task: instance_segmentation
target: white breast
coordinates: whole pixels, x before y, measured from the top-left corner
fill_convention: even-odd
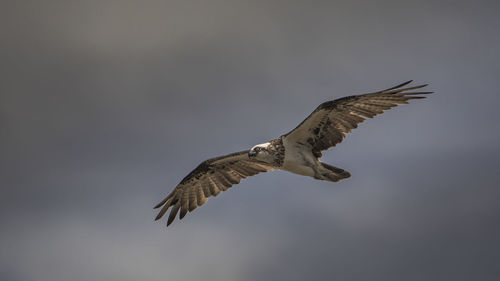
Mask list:
[[[285,148],[285,155],[283,164],[282,169],[293,173],[302,175],[307,176],[314,176],[314,171],[312,167],[315,165],[316,159],[313,155],[310,149],[302,145],[298,144],[294,142],[288,142],[285,136],[283,139],[283,144]]]

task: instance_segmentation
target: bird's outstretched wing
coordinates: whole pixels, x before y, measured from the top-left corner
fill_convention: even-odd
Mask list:
[[[401,104],[407,104],[408,100],[426,98],[423,96],[417,96],[433,93],[431,92],[419,92],[412,91],[428,85],[422,85],[404,88],[407,85],[412,82],[411,80],[388,89],[372,93],[345,97],[320,104],[308,117],[293,130],[284,136],[290,141],[309,146],[316,157],[321,157],[321,151],[334,146],[341,142],[344,138],[346,133],[348,133],[367,118],[371,118],[382,113],[386,110]]]
[[[235,184],[239,183],[241,179],[274,169],[273,167],[257,161],[253,160],[248,157],[248,150],[210,159],[203,162],[183,179],[169,195],[161,202],[154,209],[162,207],[155,220],[159,220],[167,211],[172,206],[167,222],[167,226],[171,224],[180,208],[179,219],[182,219],[187,213],[192,211],[206,202],[209,197],[218,195],[221,191],[225,191]]]

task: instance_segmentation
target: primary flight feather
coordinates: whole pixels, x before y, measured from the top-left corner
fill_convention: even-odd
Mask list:
[[[171,207],[166,226],[171,225],[180,209],[179,219],[205,203],[209,197],[218,195],[221,191],[225,191],[245,178],[259,173],[277,169],[312,177],[316,179],[334,182],[350,177],[349,172],[319,161],[323,151],[340,143],[348,133],[367,118],[371,118],[387,110],[400,104],[407,104],[409,100],[425,98],[424,94],[431,94],[432,92],[413,91],[428,85],[422,85],[403,88],[413,81],[409,81],[399,85],[377,92],[345,97],[320,104],[311,114],[292,131],[269,142],[257,145],[250,149],[206,160],[186,176],[165,199],[154,207],[161,208],[155,220],[160,220]]]

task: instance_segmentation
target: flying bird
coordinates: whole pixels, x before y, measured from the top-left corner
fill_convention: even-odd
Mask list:
[[[316,179],[337,182],[350,176],[349,172],[320,161],[321,152],[335,146],[343,140],[346,134],[356,127],[367,118],[371,118],[382,113],[386,110],[401,104],[407,104],[409,100],[425,98],[424,94],[431,94],[432,92],[413,91],[427,86],[427,84],[405,88],[412,80],[382,91],[345,97],[320,104],[313,112],[292,131],[266,143],[255,145],[251,149],[209,159],[203,162],[186,176],[181,181],[169,195],[154,208],[161,208],[155,220],[160,220],[171,207],[166,226],[171,225],[180,209],[179,220],[188,213],[203,205],[209,197],[216,196],[222,191],[226,191],[233,185],[237,184],[243,179],[256,174],[273,170],[282,170]]]

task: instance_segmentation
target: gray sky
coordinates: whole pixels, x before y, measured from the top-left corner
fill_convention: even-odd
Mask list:
[[[8,281],[173,280],[498,280],[500,276],[500,180],[499,83],[500,67],[499,6],[496,1],[98,1],[14,1],[4,4],[0,12],[0,187],[0,279]],[[322,101],[386,88],[410,79],[431,85],[427,89],[437,92],[428,99],[397,108],[363,124],[341,144],[324,155],[323,161],[348,170],[353,178],[334,184],[279,171],[249,178],[166,229],[164,221],[155,224],[153,207],[192,169],[206,158],[241,150],[276,137],[292,129]]]

